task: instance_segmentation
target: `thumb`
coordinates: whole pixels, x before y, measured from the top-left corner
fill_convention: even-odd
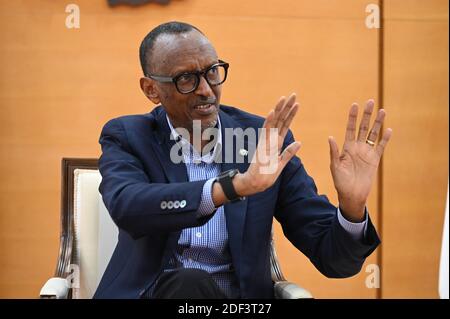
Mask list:
[[[331,164],[335,164],[338,161],[339,157],[339,153],[338,146],[333,136],[329,136],[328,139],[330,150],[330,156]]]
[[[284,167],[292,158],[297,153],[301,146],[301,143],[296,141],[286,147],[286,149],[282,152],[281,157],[281,166]]]

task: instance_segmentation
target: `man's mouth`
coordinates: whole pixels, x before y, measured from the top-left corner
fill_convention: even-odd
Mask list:
[[[200,115],[207,115],[211,114],[215,111],[216,107],[214,104],[202,104],[204,105],[200,105],[194,106],[195,113],[199,114]]]

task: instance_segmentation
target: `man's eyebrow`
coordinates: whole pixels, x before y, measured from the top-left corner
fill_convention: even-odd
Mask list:
[[[217,58],[215,61],[208,64],[203,68],[201,69],[196,69],[188,70],[185,68],[175,68],[175,69],[171,75],[172,76],[174,76],[185,73],[190,73],[203,71],[210,67],[211,66],[220,62],[219,61]]]

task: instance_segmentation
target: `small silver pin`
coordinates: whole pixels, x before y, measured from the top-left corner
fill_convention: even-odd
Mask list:
[[[248,151],[244,149],[240,149],[239,152],[240,155],[243,156],[247,156],[248,155]]]

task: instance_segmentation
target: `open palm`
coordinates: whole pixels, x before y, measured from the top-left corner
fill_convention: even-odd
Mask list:
[[[282,146],[290,125],[298,110],[298,105],[295,94],[291,94],[288,98],[281,97],[274,110],[269,113],[263,125],[263,129],[258,143],[257,148],[247,172],[244,174],[248,185],[248,189],[257,192],[263,191],[272,185],[280,175],[283,169],[300,148],[300,142],[293,142],[282,151]]]
[[[363,213],[363,208],[366,202],[382,155],[392,133],[392,129],[386,129],[380,141],[376,144],[386,114],[383,109],[379,110],[376,119],[370,132],[369,131],[370,119],[374,106],[373,100],[369,100],[366,105],[361,121],[357,138],[356,135],[356,124],[358,112],[358,105],[354,103],[350,109],[346,132],[344,145],[340,153],[336,142],[333,137],[329,137],[331,163],[330,167],[335,187],[337,191],[341,208],[345,207],[345,209],[351,219],[360,220]]]

